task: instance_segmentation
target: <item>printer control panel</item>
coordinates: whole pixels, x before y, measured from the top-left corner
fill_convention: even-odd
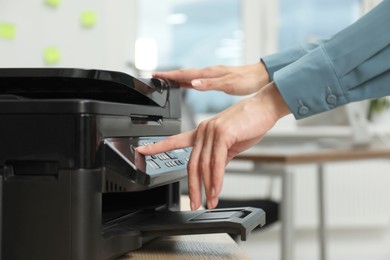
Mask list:
[[[184,148],[149,156],[145,156],[146,167],[148,172],[154,171],[158,171],[159,169],[163,170],[176,169],[186,167],[189,160],[190,152],[191,148]],[[161,139],[152,138],[144,140],[144,139],[139,140],[139,145],[143,146],[155,143]],[[134,147],[129,148],[134,150]]]
[[[106,150],[106,167],[112,169],[136,183],[147,186],[153,186],[164,182],[182,179],[187,176],[187,166],[190,156],[192,148],[183,148],[170,151],[149,156],[145,156],[137,152],[135,148],[158,142],[166,138],[166,136],[154,136],[152,137],[131,137],[109,138],[105,139],[105,145],[108,146]]]

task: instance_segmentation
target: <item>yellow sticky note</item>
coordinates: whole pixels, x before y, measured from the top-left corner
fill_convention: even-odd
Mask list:
[[[97,16],[95,12],[91,11],[85,11],[81,13],[81,24],[82,26],[87,28],[92,27],[96,24],[97,18]]]
[[[14,24],[6,22],[1,22],[0,25],[0,38],[5,39],[12,40],[15,36],[15,28]]]
[[[45,4],[52,7],[58,7],[61,2],[61,0],[44,0]]]
[[[43,56],[45,63],[50,64],[54,64],[58,63],[61,59],[61,55],[60,50],[56,47],[48,47],[44,49],[44,50]]]

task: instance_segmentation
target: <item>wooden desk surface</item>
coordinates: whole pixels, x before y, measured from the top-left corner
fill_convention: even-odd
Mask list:
[[[293,163],[326,162],[331,161],[354,160],[376,158],[390,158],[390,147],[378,142],[364,146],[355,146],[347,142],[328,142],[330,143],[322,142],[309,141],[307,142],[275,142],[262,144],[262,143],[236,156],[234,159],[241,160],[249,160],[255,162],[266,162],[270,163],[274,162]]]
[[[118,259],[119,260],[183,260],[242,260],[250,260],[251,258],[245,251],[241,249],[235,241],[226,233],[220,234],[191,235],[175,236],[170,236],[158,238],[145,244],[138,250],[132,251]],[[183,196],[181,199],[181,204],[182,210],[189,210],[189,200],[187,196]]]
[[[177,236],[165,237],[157,239],[146,244],[140,249],[129,253],[125,256],[118,259],[122,260],[161,260],[165,259],[174,260],[197,260],[201,259],[206,260],[248,260],[252,258],[237,245],[231,237],[226,234],[210,234],[206,235],[197,235]]]

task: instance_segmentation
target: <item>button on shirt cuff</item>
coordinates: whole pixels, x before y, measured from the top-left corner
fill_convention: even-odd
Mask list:
[[[300,119],[329,110],[344,104],[349,103],[340,84],[338,78],[328,57],[324,49],[320,46],[307,54],[293,63],[275,72],[274,76],[274,80],[283,98],[294,115],[296,119]]]

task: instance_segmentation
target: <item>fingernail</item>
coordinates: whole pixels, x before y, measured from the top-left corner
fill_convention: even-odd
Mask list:
[[[211,194],[214,198],[216,195],[216,193],[215,188],[212,188],[211,193]]]
[[[217,207],[217,206],[219,202],[218,196],[217,198],[216,196],[213,200],[213,207]]]
[[[193,80],[191,83],[193,87],[201,87],[202,85],[202,81],[200,80]]]
[[[136,147],[135,150],[139,152],[141,151],[145,151],[146,150],[145,147],[141,146],[140,147]]]
[[[193,202],[191,202],[190,205],[191,210],[195,210],[195,206]]]

